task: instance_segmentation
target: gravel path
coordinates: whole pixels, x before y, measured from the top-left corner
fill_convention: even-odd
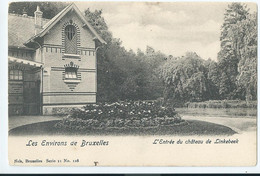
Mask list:
[[[57,120],[60,120],[64,117],[54,116],[10,116],[9,119],[9,130],[10,130],[17,127],[29,124],[41,122]]]
[[[257,123],[257,119],[247,118],[237,118],[219,117],[215,117],[199,116],[195,116],[183,115],[182,118],[186,120],[197,120],[209,122],[218,124],[226,126],[239,133],[250,132],[256,131]],[[34,123],[50,121],[56,120],[60,120],[64,117],[54,116],[13,116],[9,117],[9,130],[21,126]]]
[[[203,117],[197,116],[193,116],[183,115],[182,118],[186,120],[197,120],[209,122],[218,124],[223,125],[229,127],[233,130],[239,133],[249,132],[254,131],[256,131],[257,123],[257,119],[247,118],[237,118],[219,117],[213,117],[201,116]]]

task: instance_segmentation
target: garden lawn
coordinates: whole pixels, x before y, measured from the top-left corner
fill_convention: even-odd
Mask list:
[[[81,131],[74,129],[66,129],[56,128],[55,125],[61,120],[55,120],[53,121],[43,122],[26,125],[21,126],[10,130],[9,135],[21,136],[48,135],[232,135],[237,133],[230,128],[225,126],[207,122],[195,120],[188,120],[184,123],[179,125],[166,126],[152,127],[144,127],[132,128],[118,127],[110,128],[96,129],[92,129]]]

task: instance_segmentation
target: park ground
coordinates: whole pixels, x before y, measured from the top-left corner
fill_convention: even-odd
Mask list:
[[[9,130],[22,126],[30,124],[44,122],[56,120],[62,120],[63,117],[57,116],[10,116],[9,119]]]
[[[221,117],[213,118],[215,117],[205,116],[198,116],[184,115],[183,114],[182,119],[189,121],[198,121],[207,122],[211,123],[225,126],[230,128],[234,131],[240,134],[241,133],[248,132],[252,132],[256,131],[257,123],[257,119],[255,118],[237,118]],[[12,130],[18,127],[20,127],[31,124],[38,124],[42,122],[48,122],[62,120],[63,118],[64,117],[56,116],[13,116],[9,117],[9,130]]]

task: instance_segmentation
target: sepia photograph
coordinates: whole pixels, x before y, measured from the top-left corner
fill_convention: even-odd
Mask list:
[[[56,1],[15,1],[9,2],[8,11],[8,144],[10,165],[62,165],[85,166],[255,166],[257,159],[257,49],[258,37],[257,4],[252,2],[107,2],[82,1],[74,2]]]

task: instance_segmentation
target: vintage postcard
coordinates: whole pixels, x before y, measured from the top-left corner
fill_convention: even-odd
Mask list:
[[[9,164],[13,166],[255,166],[257,162],[257,47],[258,37],[257,4],[246,2],[96,2],[87,1],[74,2],[18,1],[20,2],[9,2],[8,13],[8,135],[8,152]]]

